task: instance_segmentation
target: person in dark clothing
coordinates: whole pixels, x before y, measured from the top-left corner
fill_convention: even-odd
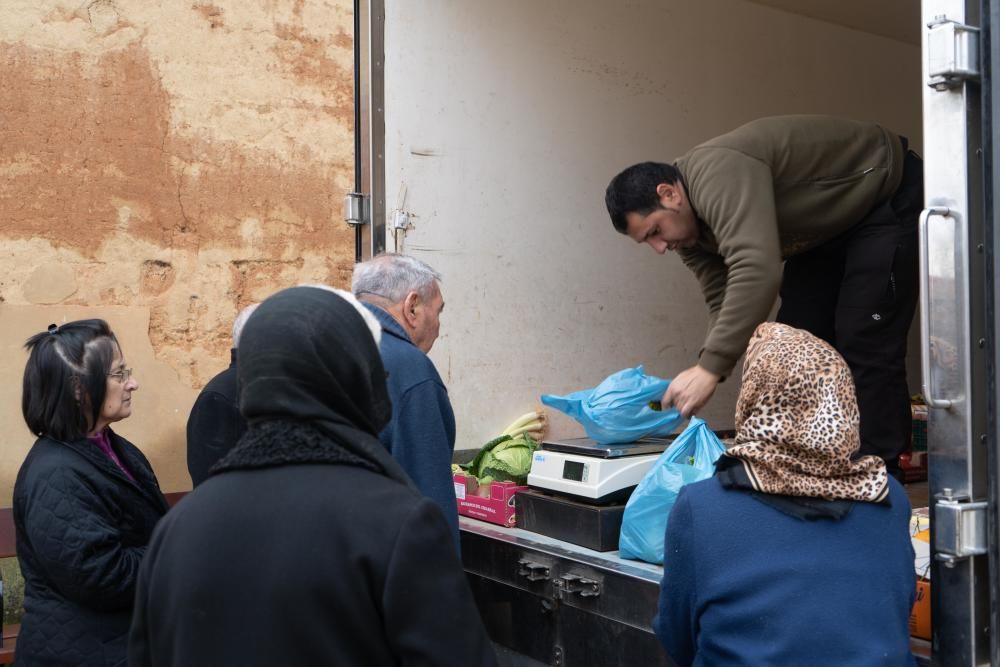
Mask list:
[[[457,504],[451,470],[456,434],[455,418],[446,388],[428,354],[439,334],[439,323],[444,304],[439,285],[440,275],[424,262],[405,255],[384,254],[355,266],[351,290],[377,318],[382,328],[380,350],[383,363],[388,373],[388,387],[393,409],[391,420],[379,436],[382,443],[413,480],[420,491],[439,505],[448,521],[456,544],[459,540]]]
[[[30,352],[23,379],[22,411],[28,427],[37,437],[17,475],[12,498],[17,555],[24,581],[24,613],[17,641],[17,665],[62,665],[78,667],[109,667],[125,664],[127,639],[139,567],[156,523],[167,512],[167,504],[148,461],[139,449],[111,429],[109,425],[132,415],[131,397],[139,387],[107,322],[93,319],[52,326],[25,342]]]
[[[915,595],[914,555],[909,532],[910,508],[906,493],[877,456],[854,457],[859,447],[858,414],[850,368],[830,345],[805,331],[773,322],[758,326],[747,352],[736,415],[736,441],[716,463],[715,477],[683,487],[669,517],[665,537],[664,574],[654,630],[678,667],[693,665],[789,665],[873,667],[912,667],[908,622]]]
[[[377,321],[349,294],[311,286],[286,289],[264,301],[248,321],[241,338],[238,371],[242,411],[250,427],[238,444],[213,469],[208,480],[185,497],[165,518],[155,532],[139,579],[129,652],[132,666],[366,665],[493,665],[497,663],[439,508],[419,492],[377,439],[391,412],[377,341],[381,333]]]
[[[233,323],[232,336],[231,362],[229,366],[211,379],[198,396],[189,416],[186,429],[187,439],[187,465],[194,486],[201,484],[208,476],[209,469],[234,446],[247,429],[247,424],[239,410],[236,369],[239,343],[243,326],[258,304],[251,304],[240,311]]]
[[[917,299],[917,218],[923,204],[922,160],[907,148],[907,140],[876,124],[825,116],[800,115],[758,119],[692,149],[671,164],[649,162],[633,165],[613,178],[606,191],[606,205],[616,230],[662,254],[672,249],[697,277],[709,309],[709,328],[696,365],[677,373],[661,403],[678,407],[686,417],[697,412],[710,398],[719,382],[730,374],[755,327],[766,319],[780,292],[779,322],[807,330],[836,347],[852,370],[861,416],[861,453],[882,456],[893,474],[901,476],[897,457],[910,444],[911,418],[905,364],[907,336]]]

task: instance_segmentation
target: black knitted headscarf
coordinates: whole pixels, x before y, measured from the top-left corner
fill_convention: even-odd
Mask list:
[[[380,354],[370,330],[355,306],[329,290],[315,287],[294,287],[277,293],[263,302],[250,317],[242,333],[237,370],[241,411],[249,423],[249,430],[234,449],[213,468],[212,472],[300,463],[340,463],[365,467],[412,486],[412,482],[376,437],[392,416]]]

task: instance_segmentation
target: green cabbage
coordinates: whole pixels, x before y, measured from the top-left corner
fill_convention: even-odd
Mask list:
[[[539,443],[524,432],[514,437],[503,435],[489,442],[479,451],[474,459],[463,468],[477,478],[480,484],[485,484],[491,481],[511,481],[521,485],[526,484],[527,475],[530,470],[533,452],[539,448]]]

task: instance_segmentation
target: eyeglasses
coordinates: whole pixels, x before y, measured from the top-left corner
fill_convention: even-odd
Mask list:
[[[108,377],[112,377],[116,379],[123,384],[127,382],[130,378],[133,372],[131,368],[122,368],[114,372],[106,374]]]

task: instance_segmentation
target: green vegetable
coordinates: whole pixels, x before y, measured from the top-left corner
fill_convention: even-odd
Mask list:
[[[693,456],[688,456],[686,461],[688,465],[692,465],[692,467],[695,463],[695,457]]]
[[[481,485],[492,481],[510,481],[524,485],[531,466],[532,455],[539,447],[539,443],[527,433],[522,433],[516,436],[502,435],[487,443],[470,463],[463,467],[469,473],[478,478]]]

